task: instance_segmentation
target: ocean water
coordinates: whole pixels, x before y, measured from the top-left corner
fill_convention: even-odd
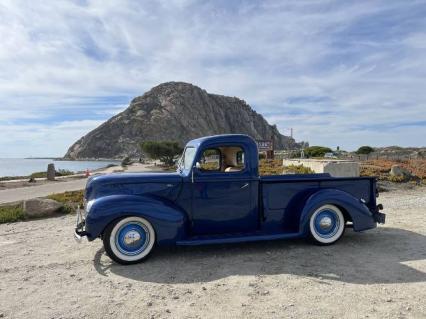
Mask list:
[[[0,158],[0,177],[7,176],[27,176],[35,172],[47,171],[48,164],[53,163],[56,170],[63,169],[69,170],[75,172],[84,171],[87,169],[92,170],[102,168],[107,166],[110,164],[120,164],[120,161],[57,161],[50,159],[28,159],[6,158]]]

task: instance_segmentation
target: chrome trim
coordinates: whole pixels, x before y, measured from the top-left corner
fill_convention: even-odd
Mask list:
[[[126,244],[127,245],[131,245],[140,240],[141,238],[141,236],[138,231],[132,230],[128,232],[127,232],[124,237],[124,241]]]
[[[327,217],[323,217],[320,221],[320,223],[319,223],[321,228],[323,229],[327,229],[328,228],[332,225],[332,221],[331,218],[326,216]]]
[[[75,241],[79,244],[82,242],[82,236],[81,236],[78,234],[76,233],[78,232],[74,231],[74,237]]]
[[[85,218],[79,204],[76,213],[77,217],[76,222],[76,224],[74,232],[74,239],[75,239],[77,243],[81,243],[83,236],[84,238],[86,234],[85,229]]]

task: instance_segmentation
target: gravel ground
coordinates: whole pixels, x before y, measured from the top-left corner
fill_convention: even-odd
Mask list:
[[[77,245],[72,238],[74,216],[68,216],[34,221],[0,225],[0,318],[341,318],[426,318],[426,188],[383,193],[380,198],[387,214],[387,225],[361,234],[349,230],[337,245],[326,247],[311,246],[300,240],[241,244],[224,246],[188,247],[156,250],[145,263],[126,267],[112,263],[105,255],[100,241]]]

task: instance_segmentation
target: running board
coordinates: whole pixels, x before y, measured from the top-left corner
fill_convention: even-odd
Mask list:
[[[204,237],[202,238],[198,237],[186,240],[177,241],[175,245],[184,245],[188,246],[193,245],[221,244],[230,243],[249,242],[256,241],[261,241],[285,239],[304,237],[301,233],[284,233],[282,234],[255,235],[249,236],[223,237],[217,238],[219,237]]]

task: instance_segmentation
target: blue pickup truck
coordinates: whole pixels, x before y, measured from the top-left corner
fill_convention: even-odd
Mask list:
[[[86,185],[84,210],[78,213],[75,236],[78,241],[85,235],[89,241],[102,238],[106,253],[115,261],[122,264],[132,264],[144,260],[156,245],[194,245],[241,242],[306,237],[321,245],[333,244],[342,236],[346,227],[352,227],[354,231],[362,231],[374,228],[385,221],[385,214],[381,213],[382,205],[376,205],[377,190],[375,178],[366,177],[352,178],[335,178],[327,174],[258,176],[258,150],[255,141],[247,135],[232,134],[204,137],[190,141],[185,148],[175,173],[123,173],[92,177]]]

